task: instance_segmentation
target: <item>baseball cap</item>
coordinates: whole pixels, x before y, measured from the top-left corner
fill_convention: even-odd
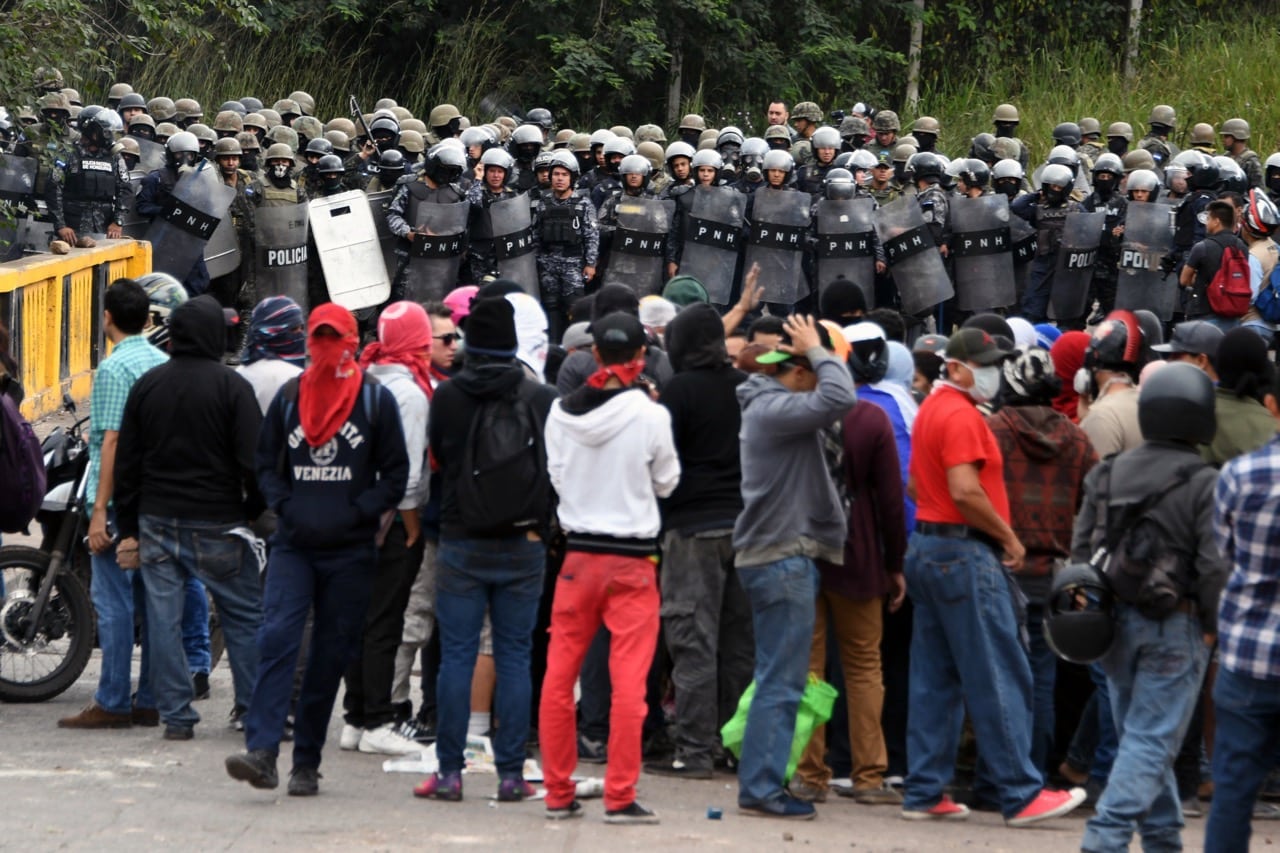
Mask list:
[[[1184,322],[1176,326],[1169,342],[1152,346],[1153,351],[1167,354],[1172,353],[1205,354],[1212,361],[1216,360],[1218,349],[1224,335],[1222,330],[1209,322],[1196,320]]]
[[[645,330],[638,317],[623,311],[616,311],[592,321],[590,331],[595,345],[603,349],[638,349],[644,346],[646,342]]]
[[[884,166],[893,167],[894,164],[892,159],[891,152],[883,149],[876,154],[877,160],[875,167]]]
[[[945,351],[945,355],[947,359],[987,366],[997,364],[1012,354],[1010,350],[1002,349],[993,336],[982,329],[973,327],[959,329],[948,341]]]
[[[927,334],[917,338],[912,348],[912,352],[929,352],[937,354],[943,354],[950,340],[947,336],[939,334]]]
[[[794,354],[780,349],[775,349],[757,356],[755,360],[758,364],[770,365],[777,364],[795,358],[808,364],[808,359],[801,353]],[[829,352],[834,350],[829,329],[821,323],[815,323],[821,346]],[[789,333],[784,330],[778,345],[792,345],[792,339]]]

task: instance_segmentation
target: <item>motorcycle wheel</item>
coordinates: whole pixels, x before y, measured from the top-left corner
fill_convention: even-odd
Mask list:
[[[41,584],[49,568],[50,554],[29,547],[8,546],[0,548],[0,700],[11,702],[41,702],[57,696],[73,685],[83,671],[91,654],[94,640],[94,612],[82,584],[69,572],[62,573],[56,578],[33,641],[24,645],[25,628]]]

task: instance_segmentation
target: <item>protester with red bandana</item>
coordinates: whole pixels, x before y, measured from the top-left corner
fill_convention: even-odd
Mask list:
[[[280,517],[272,545],[265,589],[263,623],[258,639],[261,661],[245,722],[246,752],[226,758],[228,774],[257,788],[273,789],[278,785],[276,762],[292,690],[293,672],[308,611],[314,609],[314,629],[295,723],[291,795],[304,796],[317,794],[321,751],[341,676],[358,651],[371,592],[376,554],[375,541],[384,513],[393,510],[404,495],[410,469],[396,398],[373,377],[366,377],[356,361],[358,342],[356,319],[343,307],[329,302],[312,311],[308,325],[309,368],[282,388],[265,415],[255,460],[259,485],[266,503]]]

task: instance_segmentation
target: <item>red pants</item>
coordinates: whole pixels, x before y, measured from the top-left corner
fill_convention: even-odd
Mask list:
[[[588,649],[602,621],[611,634],[609,663],[612,693],[604,800],[606,810],[623,809],[635,800],[635,785],[641,769],[642,730],[646,712],[646,681],[658,638],[660,601],[654,562],[649,559],[569,551],[556,584],[551,621],[547,667],[540,701],[539,730],[548,808],[564,808],[574,799],[575,785],[570,777],[577,765],[577,734],[573,689]]]

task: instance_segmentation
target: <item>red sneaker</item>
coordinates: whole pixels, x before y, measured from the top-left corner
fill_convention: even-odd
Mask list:
[[[1019,827],[1028,826],[1038,822],[1066,815],[1083,803],[1087,795],[1083,788],[1076,787],[1066,791],[1043,789],[1032,802],[1016,815],[1005,822],[1011,827]]]
[[[967,806],[955,803],[949,795],[943,795],[939,802],[927,810],[905,809],[900,813],[904,820],[965,820],[971,812]]]

